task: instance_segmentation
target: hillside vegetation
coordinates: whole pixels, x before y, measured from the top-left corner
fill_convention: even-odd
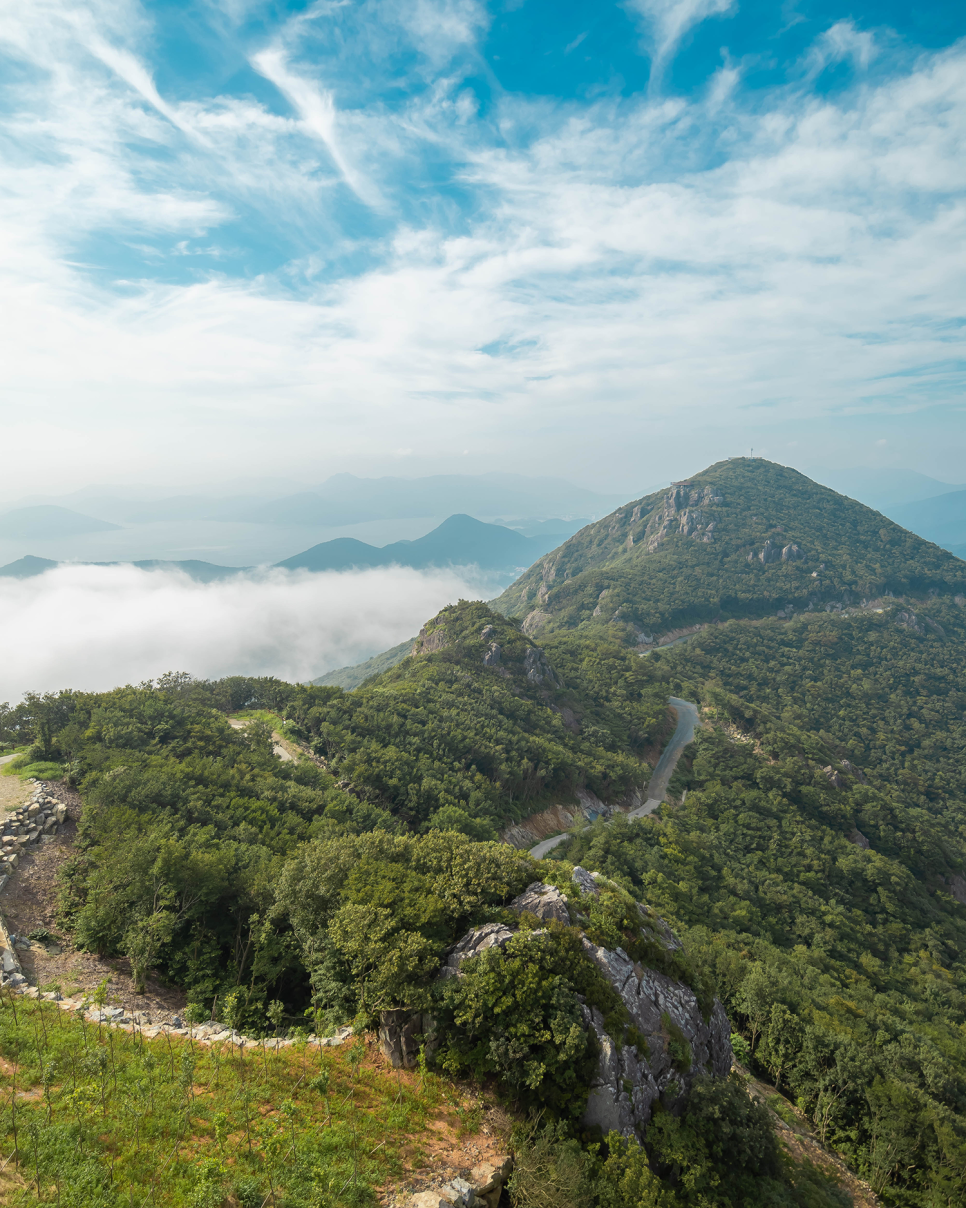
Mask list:
[[[635,1043],[567,926],[545,926],[546,943],[508,947],[510,981],[481,958],[458,990],[436,980],[446,949],[471,926],[503,921],[509,901],[534,879],[566,886],[574,863],[605,874],[617,887],[595,926],[608,945],[633,949],[627,904],[641,899],[678,929],[686,944],[674,973],[707,1002],[719,994],[731,1017],[737,1052],[813,1122],[818,1133],[894,1208],[940,1208],[966,1199],[966,801],[964,763],[966,604],[957,560],[866,509],[769,463],[736,460],[697,475],[670,509],[664,492],[583,531],[523,578],[498,606],[461,602],[426,622],[411,656],[352,691],[237,677],[210,683],[175,675],[108,693],[35,695],[0,718],[7,741],[34,743],[14,768],[69,775],[85,798],[78,847],[63,884],[63,918],[76,943],[163,973],[205,1011],[234,994],[243,1031],[354,1021],[371,1029],[385,1010],[425,1012],[442,1021],[434,1062],[454,1076],[493,1081],[518,1113],[542,1104],[545,1116],[515,1143],[521,1162],[515,1205],[694,1208],[845,1202],[819,1177],[782,1159],[767,1121],[727,1079],[697,1090],[685,1116],[658,1115],[642,1150],[580,1131],[592,1053],[572,1029],[579,1001],[598,1003],[615,1045]],[[671,783],[672,799],[648,819],[594,824],[541,864],[494,840],[502,825],[588,789],[608,802],[640,800],[655,755],[670,730],[669,695],[700,702],[704,724]],[[260,710],[305,752],[299,761],[279,762],[264,720],[233,730],[228,716]],[[685,644],[659,651],[642,638],[707,621]],[[527,1168],[555,1190],[550,1202],[527,1190]]]
[[[879,513],[816,483],[795,471],[760,459],[737,458],[716,464],[685,482],[627,505],[580,532],[537,563],[494,603],[495,610],[522,618],[526,632],[542,634],[582,626],[601,628],[618,623],[638,642],[675,627],[738,617],[771,615],[788,604],[800,609],[859,603],[863,598],[935,591],[954,593],[966,590],[966,563],[903,529]]]

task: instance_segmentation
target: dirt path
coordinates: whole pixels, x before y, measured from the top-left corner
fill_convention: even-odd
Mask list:
[[[29,790],[26,784],[16,776],[8,774],[9,775],[0,775],[0,818],[22,805],[29,795]],[[0,764],[5,764],[18,757],[17,755],[1,757]]]
[[[185,994],[148,977],[146,994],[136,995],[127,960],[74,950],[59,919],[60,874],[65,862],[74,855],[81,805],[79,793],[60,782],[44,782],[54,796],[68,807],[63,831],[39,844],[24,846],[18,867],[0,892],[0,907],[10,933],[19,937],[17,955],[29,984],[48,989],[59,988],[62,994],[93,993],[106,978],[109,1002],[146,1014],[152,1022],[164,1022],[184,1009]],[[12,779],[19,786],[21,781],[8,777],[0,777],[0,783]]]
[[[671,697],[669,701],[670,706],[678,716],[678,723],[661,756],[648,784],[649,797],[645,803],[625,816],[631,819],[643,817],[654,812],[665,799],[669,782],[684,749],[693,740],[695,729],[699,722],[698,708],[694,703]],[[529,850],[534,858],[540,859],[569,838],[568,832],[544,840]]]
[[[297,761],[297,748],[283,736],[273,730],[272,734],[273,746],[273,752],[281,761]],[[247,719],[229,718],[229,725],[236,729],[244,729],[249,723]]]

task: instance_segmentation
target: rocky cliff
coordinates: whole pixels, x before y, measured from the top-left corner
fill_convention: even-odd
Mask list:
[[[584,951],[621,998],[630,1020],[620,1039],[608,1033],[599,1008],[583,1005],[584,1024],[595,1036],[599,1054],[583,1124],[642,1138],[657,1103],[676,1114],[683,1109],[695,1079],[702,1076],[726,1077],[732,1065],[729,1021],[721,1004],[715,999],[706,1019],[694,990],[684,982],[634,960],[621,948],[607,949],[583,935]],[[601,877],[578,867],[573,872],[573,894],[536,881],[510,904],[510,910],[546,921],[580,926],[587,920],[582,908],[606,887],[617,888]],[[489,923],[470,932],[448,952],[440,977],[460,977],[463,963],[489,949],[503,947],[515,933],[504,923]],[[645,906],[638,903],[641,936],[666,955],[681,950],[681,945],[668,926]],[[530,933],[536,940],[541,934],[539,928]]]

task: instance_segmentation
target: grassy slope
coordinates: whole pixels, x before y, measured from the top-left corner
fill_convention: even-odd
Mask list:
[[[19,1163],[9,1162],[0,1178],[0,1198],[6,1203],[58,1202],[64,1208],[96,1208],[147,1201],[194,1208],[214,1208],[227,1202],[247,1208],[277,1201],[288,1206],[375,1204],[377,1189],[428,1163],[434,1149],[460,1150],[460,1136],[480,1128],[484,1106],[435,1076],[393,1071],[362,1038],[342,1048],[231,1049],[226,1043],[209,1047],[186,1039],[147,1039],[133,1032],[90,1024],[47,1003],[5,997],[0,1005],[0,1080],[5,1108],[0,1118],[0,1143],[5,1157],[14,1152],[11,1098],[16,1081],[16,1122]]]

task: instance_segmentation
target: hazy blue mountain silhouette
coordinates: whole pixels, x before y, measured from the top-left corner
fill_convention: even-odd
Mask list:
[[[11,539],[33,538],[38,539],[55,539],[90,533],[116,530],[121,526],[55,505],[37,505],[14,509],[0,515],[0,537]]]
[[[476,564],[485,569],[524,568],[555,546],[560,539],[551,533],[544,537],[526,537],[503,526],[485,523],[462,513],[450,517],[424,537],[409,541],[399,541],[380,548],[351,538],[340,538],[322,543],[278,563],[279,568],[319,571],[398,564],[418,568],[435,566]]]

